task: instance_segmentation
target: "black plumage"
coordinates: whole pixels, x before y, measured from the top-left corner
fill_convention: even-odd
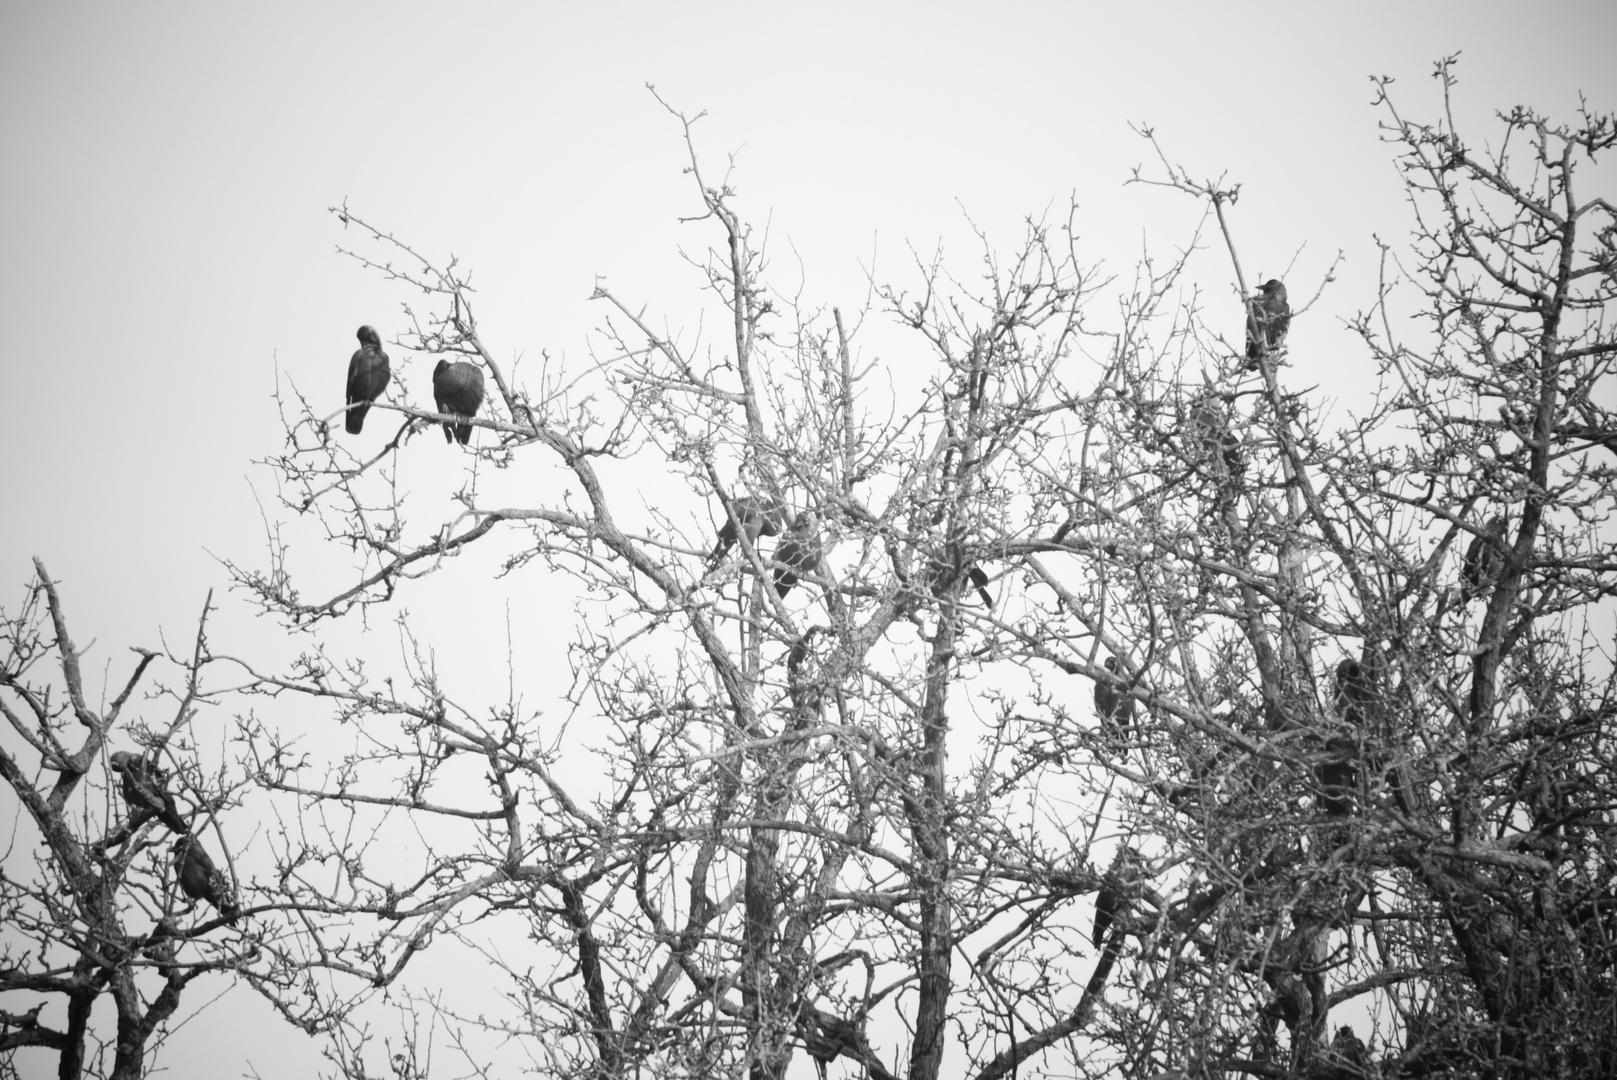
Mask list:
[[[379,336],[373,327],[365,324],[356,333],[362,347],[353,353],[348,370],[346,386],[346,429],[349,434],[360,434],[370,406],[384,391],[390,379],[389,358],[383,349]]]
[[[806,509],[797,515],[775,552],[773,580],[777,595],[783,599],[799,580],[799,574],[814,570],[821,560],[822,546],[818,518],[812,510]]]
[[[1462,576],[1468,597],[1475,595],[1495,579],[1503,563],[1503,556],[1500,549],[1506,531],[1506,522],[1504,516],[1494,515],[1486,524],[1482,534],[1475,536],[1466,550],[1462,570]]]
[[[1327,739],[1322,756],[1315,768],[1315,776],[1320,789],[1319,805],[1326,814],[1335,817],[1345,816],[1352,812],[1358,789],[1358,762],[1361,741],[1366,737],[1366,718],[1371,699],[1371,689],[1366,671],[1361,663],[1346,657],[1337,665],[1334,704],[1337,715],[1352,729],[1350,733],[1338,734]]]
[[[477,365],[467,361],[450,362],[441,358],[434,369],[433,382],[434,401],[438,412],[468,417],[474,417],[484,401],[484,379],[482,371]],[[443,422],[446,441],[454,440],[465,446],[471,437],[472,425],[468,423],[456,424]]]
[[[967,572],[968,577],[984,604],[991,609],[995,606],[992,594],[988,591],[989,577],[980,567],[972,565]]]
[[[1120,681],[1115,687],[1110,680],[1100,679],[1095,682],[1093,697],[1096,715],[1105,733],[1110,736],[1122,735],[1132,722],[1136,700],[1128,693],[1128,683]],[[1103,668],[1114,676],[1118,676],[1120,665],[1117,657],[1113,656],[1104,659]]]
[[[1105,873],[1096,896],[1095,914],[1091,941],[1099,948],[1107,932],[1126,911],[1138,885],[1136,879],[1140,870],[1138,853],[1130,846],[1119,851],[1111,866]]]
[[[1357,729],[1363,729],[1371,696],[1371,689],[1367,675],[1362,665],[1358,661],[1348,658],[1339,662],[1336,669],[1335,709],[1338,715]]]
[[[1229,428],[1224,411],[1212,397],[1203,397],[1193,409],[1190,418],[1190,430],[1199,460],[1217,467],[1218,462],[1222,464],[1224,472],[1231,477],[1239,476],[1245,469],[1242,442]]]
[[[1260,293],[1249,302],[1246,341],[1246,354],[1251,368],[1265,353],[1280,348],[1289,329],[1291,313],[1284,284],[1277,279],[1271,279],[1260,286]]]
[[[126,751],[118,751],[110,755],[109,763],[112,770],[121,774],[121,791],[129,813],[129,828],[133,830],[155,817],[173,832],[183,835],[188,832],[188,826],[179,812],[174,796],[166,789],[166,775],[157,765],[136,754]]]
[[[749,542],[755,542],[761,536],[773,537],[779,534],[785,523],[785,509],[772,495],[739,495],[732,503],[733,516],[727,514],[720,528],[709,561],[709,565],[715,565],[724,558],[737,541],[738,534],[736,524],[739,520]]]
[[[193,901],[205,901],[228,919],[239,916],[240,909],[223,874],[218,871],[198,839],[187,836],[175,842],[172,851],[179,886],[182,892]]]

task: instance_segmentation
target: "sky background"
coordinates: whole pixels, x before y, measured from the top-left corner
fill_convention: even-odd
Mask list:
[[[696,210],[678,125],[644,87],[690,113],[707,110],[695,133],[711,178],[734,152],[738,210],[769,233],[775,288],[851,312],[866,302],[867,276],[913,282],[909,245],[971,274],[979,257],[965,214],[1003,251],[1015,248],[1026,215],[1061,217],[1076,197],[1081,253],[1127,279],[1143,249],[1167,255],[1187,240],[1201,210],[1190,198],[1123,182],[1152,153],[1128,125],[1146,123],[1191,175],[1243,184],[1232,219],[1249,282],[1284,275],[1295,298],[1312,295],[1339,248],[1347,260],[1319,305],[1292,329],[1293,380],[1344,400],[1363,390],[1368,364],[1338,320],[1372,300],[1375,234],[1397,241],[1409,225],[1367,76],[1391,74],[1405,116],[1432,120],[1440,107],[1432,62],[1460,51],[1459,114],[1474,141],[1494,138],[1489,112],[1521,103],[1572,120],[1582,91],[1596,111],[1617,108],[1617,4],[1245,4],[809,4],[145,5],[12,3],[0,8],[0,320],[12,429],[0,457],[0,606],[15,612],[37,554],[60,582],[76,641],[95,644],[87,669],[123,662],[129,646],[188,639],[208,588],[217,588],[223,627],[252,627],[228,595],[218,558],[262,564],[261,502],[274,513],[272,482],[253,463],[282,445],[272,396],[277,370],[334,412],[360,322],[394,338],[407,294],[335,253],[345,233],[327,208],[339,202],[438,260],[452,253],[475,272],[484,338],[498,358],[584,358],[603,309],[587,300],[597,279],[675,330],[685,327],[699,295],[679,250],[701,251],[710,236],[676,220]],[[181,1033],[163,1060],[176,1076],[306,1076],[317,1046],[234,999]],[[1229,298],[1228,336],[1239,337],[1242,317],[1222,250],[1204,255],[1206,300]],[[429,369],[418,361],[403,376],[423,401]]]

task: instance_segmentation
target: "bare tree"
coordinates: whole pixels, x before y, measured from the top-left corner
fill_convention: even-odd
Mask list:
[[[188,900],[170,854],[170,839],[219,855],[217,898],[235,911],[229,854],[215,816],[235,803],[238,791],[202,769],[194,752],[192,720],[207,693],[202,686],[208,604],[199,618],[194,648],[188,656],[135,648],[132,669],[110,704],[95,705],[96,692],[72,638],[59,586],[36,558],[34,579],[16,616],[0,615],[0,710],[9,728],[0,750],[0,774],[16,826],[0,885],[4,957],[0,962],[0,989],[9,999],[0,1016],[0,1070],[13,1077],[23,1075],[20,1063],[54,1051],[58,1077],[104,1076],[129,1080],[146,1075],[191,982],[210,973],[230,971],[253,956],[252,944],[219,911],[203,909]],[[116,1020],[112,1032],[91,1023],[92,1010],[99,1000],[110,1000]],[[137,749],[108,752],[121,727],[137,738]],[[173,709],[165,724],[151,720],[156,708]],[[173,685],[158,682],[167,671],[179,676]]]

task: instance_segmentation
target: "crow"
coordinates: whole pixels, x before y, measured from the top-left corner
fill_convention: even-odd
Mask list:
[[[1249,369],[1256,369],[1258,360],[1267,352],[1280,348],[1289,329],[1291,313],[1284,284],[1277,279],[1271,279],[1260,286],[1260,295],[1249,301],[1249,315],[1247,323],[1246,348]]]
[[[118,751],[110,755],[110,768],[121,775],[121,792],[130,814],[129,826],[132,831],[155,816],[174,833],[183,835],[188,833],[188,826],[180,814],[174,796],[166,788],[166,776],[158,766],[139,755],[126,751]]]
[[[733,517],[727,513],[718,534],[715,545],[709,559],[709,566],[716,566],[737,542],[736,522],[740,522],[750,543],[762,536],[777,536],[784,524],[785,510],[775,497],[744,494],[735,498],[732,504]]]
[[[1466,586],[1465,595],[1469,598],[1476,595],[1497,576],[1503,561],[1499,546],[1503,543],[1507,523],[1502,515],[1494,515],[1486,524],[1482,533],[1475,536],[1466,550],[1462,570],[1462,578]]]
[[[349,434],[360,434],[371,403],[383,393],[390,379],[389,359],[374,328],[364,324],[356,333],[362,347],[353,353],[348,370],[346,389],[346,429]]]
[[[222,915],[232,919],[240,915],[240,909],[225,878],[217,869],[199,841],[187,835],[176,841],[172,848],[180,890],[193,901],[206,901]]]
[[[775,551],[773,580],[777,595],[783,600],[799,579],[799,573],[815,570],[821,560],[822,546],[818,518],[812,510],[806,509],[798,515]]]
[[[480,368],[471,362],[459,361],[452,364],[447,360],[440,359],[434,369],[433,392],[437,412],[469,417],[475,416],[484,401],[484,379]],[[462,445],[467,445],[472,434],[472,425],[443,422],[446,441],[456,440]]]
[[[1131,724],[1135,706],[1135,699],[1127,693],[1127,684],[1115,687],[1107,680],[1096,680],[1093,697],[1096,714],[1100,721],[1104,732],[1109,735],[1121,735]],[[1111,656],[1104,660],[1103,667],[1114,676],[1118,675],[1120,665],[1117,657]]]

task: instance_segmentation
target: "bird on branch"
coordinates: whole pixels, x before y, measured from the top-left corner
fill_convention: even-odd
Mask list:
[[[121,774],[121,792],[129,812],[129,827],[132,832],[154,816],[173,832],[182,835],[188,832],[187,824],[179,812],[174,796],[166,789],[166,774],[156,764],[128,751],[117,751],[110,755],[109,763],[112,770]]]
[[[762,536],[777,537],[785,523],[785,509],[774,496],[745,494],[734,499],[719,531],[709,561],[710,568],[718,564],[736,543],[738,521],[750,544]]]
[[[441,358],[435,367],[433,377],[433,392],[437,412],[469,417],[475,416],[484,401],[484,378],[481,370],[477,365],[467,361],[458,361],[453,364]],[[462,445],[468,445],[473,425],[443,422],[446,441],[456,440]]]
[[[972,565],[967,572],[967,576],[985,605],[991,609],[995,606],[992,595],[988,590],[989,579],[987,574],[978,566]]]
[[[1092,933],[1092,942],[1099,948],[1107,932],[1118,918],[1126,914],[1134,894],[1140,885],[1137,880],[1141,868],[1139,852],[1132,847],[1125,846],[1117,853],[1111,866],[1105,873],[1096,897],[1095,916]]]
[[[236,918],[241,911],[224,876],[216,867],[199,841],[193,837],[185,836],[175,842],[172,849],[179,887],[184,894],[194,902],[205,901],[227,918]]]
[[[818,566],[822,555],[823,543],[819,531],[819,519],[812,509],[805,509],[798,515],[775,551],[773,581],[778,596],[784,599],[794,585],[798,583],[800,573],[814,571]]]
[[[1111,656],[1104,659],[1103,666],[1117,681],[1117,686],[1109,679],[1096,680],[1093,695],[1096,716],[1100,720],[1103,732],[1109,737],[1117,737],[1124,734],[1132,721],[1136,701],[1128,692],[1131,684],[1119,674],[1120,664],[1117,657]]]
[[[1496,578],[1503,564],[1502,547],[1506,529],[1506,519],[1501,515],[1496,515],[1488,520],[1482,533],[1474,537],[1466,550],[1462,570],[1462,579],[1465,584],[1465,597],[1469,599],[1477,595]]]
[[[360,434],[370,406],[384,391],[390,379],[389,358],[383,349],[377,330],[365,324],[356,333],[362,347],[353,353],[348,370],[346,389],[346,429],[349,434]]]
[[[1246,354],[1249,370],[1257,370],[1262,355],[1282,347],[1291,322],[1291,313],[1284,284],[1277,279],[1271,279],[1260,286],[1260,294],[1249,301],[1246,340]]]

